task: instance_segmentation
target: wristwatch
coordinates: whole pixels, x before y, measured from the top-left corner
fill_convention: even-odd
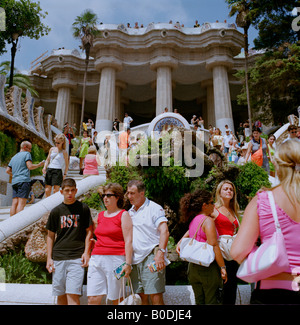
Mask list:
[[[166,250],[162,248],[158,248],[158,250],[159,250],[165,254],[166,252]]]

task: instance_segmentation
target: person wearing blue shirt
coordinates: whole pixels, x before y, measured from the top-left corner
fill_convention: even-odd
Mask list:
[[[13,196],[12,205],[10,211],[10,216],[12,216],[19,212],[23,210],[26,204],[31,187],[30,171],[43,166],[44,164],[44,160],[38,164],[33,164],[31,154],[32,144],[28,141],[22,141],[20,148],[20,152],[13,156],[10,161],[6,170],[6,173],[12,176],[12,180]]]

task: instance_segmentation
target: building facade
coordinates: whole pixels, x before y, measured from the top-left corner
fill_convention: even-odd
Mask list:
[[[92,118],[98,131],[112,130],[113,119],[117,118],[123,121],[125,111],[132,117],[135,125],[149,122],[167,107],[170,113],[177,109],[189,122],[194,114],[203,117],[206,129],[210,123],[223,131],[226,124],[234,131],[233,111],[232,104],[243,85],[233,76],[236,71],[244,68],[244,59],[239,56],[244,43],[243,35],[236,28],[234,24],[220,23],[206,23],[199,27],[189,28],[170,23],[152,23],[143,28],[127,28],[123,25],[102,24],[98,26],[102,36],[95,38],[88,70],[86,86],[85,119]],[[40,104],[44,107],[46,112],[54,115],[60,128],[65,122],[74,123],[80,122],[85,64],[85,56],[76,50],[59,49],[54,51],[48,56],[38,60],[36,67],[32,69],[32,83],[40,94]]]

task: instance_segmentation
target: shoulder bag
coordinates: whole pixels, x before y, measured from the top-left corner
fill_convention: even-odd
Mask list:
[[[197,233],[207,218],[206,216],[199,224],[193,238],[183,238],[180,245],[180,258],[185,261],[207,267],[213,262],[215,258],[215,254],[212,246],[205,242],[200,242],[195,240]]]
[[[237,272],[237,277],[247,282],[253,283],[258,281],[280,273],[285,272],[289,269],[289,263],[283,236],[279,222],[276,210],[274,198],[272,192],[268,191],[268,195],[273,216],[275,224],[275,231],[271,237],[258,247],[255,246],[248,256],[241,264]]]
[[[230,250],[233,242],[236,237],[236,227],[234,223],[233,222],[234,230],[234,234],[233,236],[229,235],[220,235],[218,239],[218,243],[222,254],[223,258],[227,260],[227,261],[231,261],[232,259],[231,255],[230,254]],[[239,225],[239,223],[238,218],[235,216],[236,219]]]
[[[141,305],[142,303],[140,295],[134,293],[132,283],[130,277],[128,277],[129,286],[131,291],[131,295],[130,293],[126,298],[126,288],[125,286],[126,282],[126,278],[124,277],[123,276],[121,280],[122,282],[122,286],[120,289],[118,305]],[[121,291],[123,288],[123,298],[124,298],[121,302]]]
[[[263,164],[263,158],[262,143],[262,139],[260,139],[260,147],[255,153],[251,155],[251,161],[255,163],[256,164],[261,167]]]

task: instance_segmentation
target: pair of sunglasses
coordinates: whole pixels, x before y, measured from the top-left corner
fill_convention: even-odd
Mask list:
[[[113,194],[102,194],[102,198],[104,199],[106,195],[108,198],[109,198],[117,195]]]

